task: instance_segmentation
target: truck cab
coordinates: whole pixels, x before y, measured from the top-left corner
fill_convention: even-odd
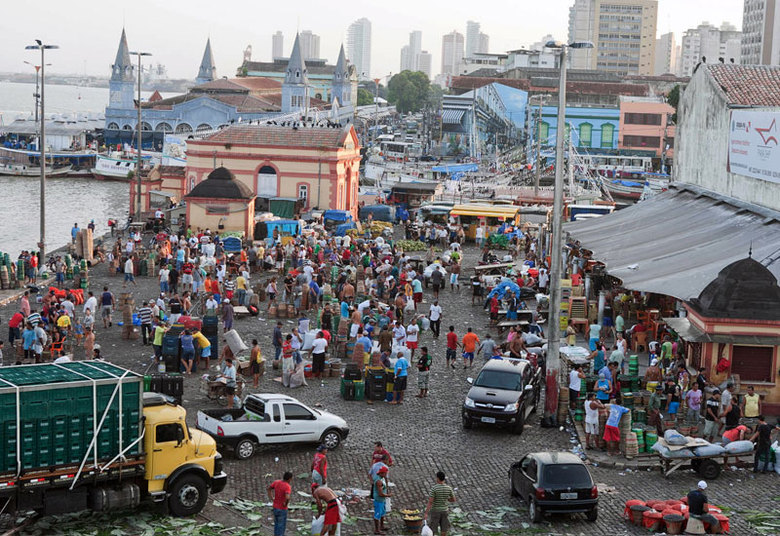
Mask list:
[[[226,476],[222,469],[221,455],[217,451],[216,442],[207,434],[199,430],[191,430],[186,423],[186,412],[182,407],[168,403],[160,396],[150,396],[148,392],[144,398],[144,444],[147,455],[145,473],[149,494],[154,500],[161,501],[168,499],[170,511],[176,515],[185,516],[199,512],[206,502],[209,489],[213,494],[222,491],[226,483]]]

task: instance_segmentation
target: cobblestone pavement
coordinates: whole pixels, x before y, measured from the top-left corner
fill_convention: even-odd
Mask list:
[[[434,359],[430,383],[430,397],[417,400],[415,374],[412,370],[406,399],[402,406],[341,400],[339,393],[339,378],[329,378],[298,390],[288,390],[275,381],[270,365],[261,380],[259,392],[286,392],[309,405],[317,404],[347,420],[351,433],[342,446],[329,454],[329,485],[336,489],[369,489],[367,471],[374,440],[381,440],[397,460],[389,475],[394,485],[393,509],[424,507],[436,470],[446,471],[448,482],[456,488],[457,505],[474,526],[456,526],[451,534],[514,534],[527,533],[589,535],[645,534],[645,530],[630,526],[621,518],[626,499],[669,499],[683,497],[700,478],[689,470],[665,479],[657,472],[635,471],[591,466],[591,471],[601,490],[598,522],[590,523],[581,515],[548,518],[542,525],[531,526],[525,504],[509,495],[507,473],[509,466],[527,452],[565,450],[575,447],[567,430],[540,428],[535,413],[520,436],[497,430],[481,428],[462,430],[459,413],[468,388],[466,377],[476,375],[481,360],[476,361],[474,370],[444,369],[445,339],[433,339],[429,331],[422,336],[420,344],[428,346]],[[242,462],[225,453],[229,483],[224,492],[214,498],[222,502],[234,497],[265,502],[265,487],[288,469],[297,475],[308,472],[314,445],[295,445],[262,449],[254,458]],[[780,480],[777,475],[757,476],[743,470],[725,473],[711,483],[707,493],[712,503],[736,509],[777,509],[780,498]],[[439,295],[444,312],[442,330],[452,323],[461,336],[469,325],[483,339],[487,326],[487,315],[477,306],[471,306],[470,288],[454,294],[449,288]],[[152,352],[139,341],[120,340],[120,328],[115,326],[107,330],[99,329],[97,338],[107,359],[142,373]],[[273,354],[270,338],[274,321],[263,316],[236,320],[235,325],[246,341],[257,337],[267,359]],[[243,512],[210,502],[203,515],[228,526],[252,524]],[[198,377],[186,379],[184,406],[189,410],[188,421],[194,426],[196,409],[216,406],[198,392]],[[343,528],[342,534],[368,534],[372,528],[370,502],[347,505],[351,516],[358,517],[356,524]],[[120,277],[108,277],[106,266],[97,266],[90,275],[91,288],[98,293],[106,283],[114,293],[122,292]],[[156,296],[156,279],[138,277],[139,287],[131,287],[137,302]],[[731,520],[732,534],[752,534],[746,522],[737,513]],[[466,282],[476,260],[477,250],[466,248],[463,278]],[[308,492],[309,480],[294,478],[293,503],[307,501],[295,491]],[[395,513],[390,519],[390,534],[402,534],[402,520]],[[311,513],[296,511],[289,517],[308,521]],[[421,311],[426,311],[432,296],[428,289]],[[0,309],[3,320],[9,318],[12,306]],[[511,508],[496,524],[500,506]],[[260,510],[270,520],[270,508]],[[491,529],[479,529],[484,523],[493,524]],[[285,331],[293,326],[291,321],[285,321]]]

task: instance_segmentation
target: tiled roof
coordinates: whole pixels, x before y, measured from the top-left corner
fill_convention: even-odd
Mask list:
[[[275,102],[277,100],[281,101],[281,94],[271,94],[258,96],[254,96],[248,93],[189,93],[172,97],[151,103],[143,103],[143,109],[164,110],[171,110],[174,105],[182,103],[199,98],[209,98],[223,103],[230,106],[236,107],[238,112],[252,113],[271,112],[275,112],[280,110],[280,104]]]
[[[719,86],[724,93],[729,104],[749,106],[753,105],[768,106],[780,106],[780,66],[719,64],[705,64],[700,67],[706,68],[713,81]]]
[[[204,139],[203,142],[220,144],[227,143],[247,145],[263,145],[309,147],[328,147],[333,148],[342,146],[351,127],[347,126],[342,128],[302,127],[295,129],[290,126],[258,125],[232,125]]]

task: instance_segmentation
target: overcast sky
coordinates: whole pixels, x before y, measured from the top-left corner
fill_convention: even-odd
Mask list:
[[[433,75],[441,70],[441,36],[455,29],[465,35],[467,19],[478,21],[490,38],[490,52],[501,52],[529,45],[549,33],[560,39],[567,37],[568,11],[574,0],[435,0],[363,0],[356,2],[245,0],[135,0],[131,2],[104,2],[69,0],[6,1],[2,2],[3,15],[0,24],[0,72],[21,72],[29,68],[22,61],[35,61],[34,53],[23,48],[37,38],[59,45],[62,49],[48,53],[49,72],[109,75],[123,24],[126,28],[130,49],[152,52],[154,63],[163,63],[172,78],[195,78],[207,37],[211,39],[219,76],[233,76],[242,59],[242,52],[249,43],[253,48],[253,60],[270,61],[272,34],[279,29],[285,33],[285,55],[289,54],[296,29],[309,30],[321,36],[321,55],[334,64],[349,23],[364,16],[373,22],[371,75],[377,77],[399,72],[400,47],[408,42],[408,32],[415,30],[423,31],[423,48],[433,54]],[[705,20],[717,25],[726,20],[741,28],[743,2],[739,0],[659,0],[658,34],[674,31],[679,42],[683,31],[696,26]]]

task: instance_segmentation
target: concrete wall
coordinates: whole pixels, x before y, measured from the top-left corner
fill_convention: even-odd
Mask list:
[[[775,210],[780,210],[780,187],[775,183],[728,172],[728,147],[730,120],[730,112],[723,95],[709,75],[706,68],[700,68],[693,76],[681,99],[678,114],[678,130],[676,138],[676,151],[675,180],[694,184],[710,190],[748,202]],[[780,111],[780,108],[766,108],[766,110]]]
[[[187,199],[187,223],[194,229],[205,229],[218,230],[220,222],[224,225],[224,231],[234,231],[243,232],[252,238],[254,229],[254,199],[250,201],[230,202],[223,200],[209,200]],[[223,207],[227,208],[227,214],[219,214],[209,213],[208,207]]]

